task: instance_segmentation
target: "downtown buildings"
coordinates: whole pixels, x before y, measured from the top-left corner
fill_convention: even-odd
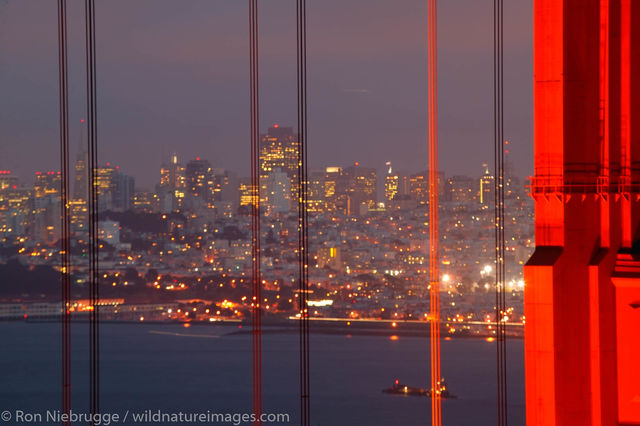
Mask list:
[[[297,265],[298,142],[293,128],[274,126],[261,136],[260,161],[260,188],[252,187],[249,180],[202,157],[184,161],[174,153],[159,168],[157,184],[153,190],[139,190],[130,175],[108,162],[97,170],[101,248],[100,267],[106,276],[104,284],[115,288],[137,286],[136,295],[152,300],[188,294],[211,297],[244,306],[242,299],[248,289],[251,263],[250,206],[259,188],[262,217],[262,270],[266,294],[271,311],[289,313],[295,308]],[[325,315],[330,308],[332,315],[383,316],[387,313],[417,316],[424,309],[428,252],[428,172],[401,172],[387,164],[382,171],[355,163],[351,165],[330,165],[309,171],[308,192],[310,272],[314,300],[332,300],[331,307],[318,308],[317,315]],[[443,290],[453,299],[447,313],[478,319],[491,310],[487,296],[493,289],[491,268],[495,257],[492,198],[493,178],[485,165],[476,176],[440,176],[440,214]],[[60,174],[50,171],[35,175],[32,182],[19,179],[7,171],[0,174],[0,236],[5,252],[16,251],[21,262],[56,267],[60,220]],[[523,182],[511,174],[506,182],[508,287],[517,295],[521,293],[522,266],[533,246],[533,210]],[[68,201],[72,225],[73,269],[78,287],[85,281],[87,240],[86,165],[77,160],[72,200]]]

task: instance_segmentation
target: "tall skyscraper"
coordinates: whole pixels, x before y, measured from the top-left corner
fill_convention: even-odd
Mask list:
[[[118,172],[114,175],[112,200],[113,202],[113,209],[117,211],[126,211],[132,209],[135,195],[135,181],[132,176]]]
[[[31,189],[17,187],[17,184],[0,190],[0,235],[24,235],[33,223],[34,215],[34,203],[33,190]]]
[[[75,169],[74,185],[72,189],[73,191],[73,199],[87,201],[89,189],[88,180],[88,172],[87,168],[88,160],[88,154],[86,148],[85,136],[86,132],[84,123],[86,122],[82,119],[80,131],[81,135],[78,147],[78,151],[76,156]]]
[[[261,194],[265,201],[265,211],[267,214],[274,213],[285,213],[291,210],[290,200],[291,188],[290,189],[291,182],[288,176],[283,170],[277,168],[268,172],[266,180],[263,183],[266,190],[264,194]]]
[[[354,164],[355,165],[344,170],[348,178],[348,204],[346,214],[351,215],[360,215],[371,209],[375,208],[377,201],[377,171],[373,168],[360,167],[358,162]]]
[[[160,211],[164,213],[181,210],[185,198],[186,182],[186,168],[179,162],[177,154],[172,153],[169,161],[161,165],[160,176],[160,184],[157,188],[157,192],[159,199]]]
[[[325,172],[325,178],[324,189],[326,208],[327,212],[339,212],[343,213],[347,211],[348,198],[347,194],[348,190],[348,178],[342,167],[326,167]]]
[[[311,170],[308,175],[309,180],[307,186],[307,212],[323,212],[326,210],[325,189],[325,173],[321,170]]]
[[[36,172],[34,187],[34,200],[33,205],[34,219],[33,236],[38,240],[42,241],[47,244],[52,244],[59,238],[60,228],[60,194],[61,176],[60,172],[49,171],[47,172]]]
[[[170,161],[161,165],[161,176],[160,185],[174,190],[185,189],[185,167],[179,163],[177,154],[173,153],[170,158]]]
[[[388,205],[394,198],[399,192],[400,187],[399,176],[397,173],[394,173],[391,162],[386,162],[386,172],[384,186],[384,191],[385,201]]]
[[[493,205],[495,198],[495,180],[494,176],[490,172],[487,164],[483,164],[484,170],[484,174],[480,177],[479,184],[479,202],[484,205]]]
[[[99,211],[111,210],[120,211],[125,211],[132,208],[135,194],[134,189],[135,185],[134,178],[121,172],[118,166],[114,166],[107,162],[106,166],[97,168],[97,181],[98,207]]]
[[[277,124],[267,130],[266,134],[261,135],[260,160],[261,197],[262,199],[267,190],[266,183],[271,173],[278,169],[286,174],[289,180],[289,192],[287,198],[291,204],[298,198],[298,156],[299,151],[297,135],[293,131],[293,127],[281,127]]]
[[[473,179],[467,176],[462,176],[458,175],[452,177],[447,180],[447,195],[451,202],[470,202],[478,199],[478,193],[474,189],[476,185]]]
[[[96,182],[98,198],[98,211],[113,210],[113,191],[115,183],[114,181],[114,177],[116,173],[116,169],[108,163],[103,167],[98,167],[96,174]]]
[[[206,208],[213,199],[212,189],[214,184],[214,178],[211,165],[209,161],[198,158],[188,162],[185,171],[186,195],[188,208],[193,209]]]
[[[428,173],[425,170],[425,172],[413,174],[409,177],[409,192],[412,198],[416,201],[418,205],[428,205],[429,195]]]

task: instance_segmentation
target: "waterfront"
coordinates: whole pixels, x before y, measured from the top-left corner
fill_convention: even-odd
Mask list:
[[[237,330],[236,326],[190,326],[151,324],[104,324],[101,328],[101,411],[122,413],[128,410],[140,412],[147,410],[247,413],[251,411],[251,340],[248,334],[227,334]],[[426,386],[428,379],[428,341],[422,338],[401,336],[393,340],[388,336],[329,335],[313,334],[311,340],[312,424],[317,426],[388,425],[423,425],[429,409],[429,399],[388,395],[380,391],[396,380],[415,386]],[[0,409],[35,411],[60,409],[60,328],[57,323],[0,323],[4,349],[0,354],[0,367],[4,371],[0,393]],[[495,425],[495,344],[481,339],[452,339],[442,341],[443,371],[450,389],[459,399],[443,401],[445,425],[458,426]],[[296,334],[266,333],[263,340],[264,402],[265,412],[290,414],[293,424],[298,423],[298,338]],[[73,324],[73,409],[86,412],[88,381],[88,324]],[[509,413],[512,425],[524,425],[524,393],[523,340],[511,340],[509,344]]]

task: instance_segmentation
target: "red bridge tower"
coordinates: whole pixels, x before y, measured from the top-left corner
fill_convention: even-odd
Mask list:
[[[640,62],[640,0],[534,0],[535,40],[534,57],[535,171],[531,191],[535,200],[537,248],[525,268],[525,335],[527,426],[593,426],[640,425]]]

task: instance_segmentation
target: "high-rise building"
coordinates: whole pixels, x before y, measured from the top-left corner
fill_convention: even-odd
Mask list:
[[[483,164],[484,169],[484,174],[480,177],[479,184],[480,182],[479,191],[479,202],[484,205],[489,205],[494,203],[495,197],[495,178],[490,172],[487,164]]]
[[[342,167],[326,167],[325,171],[324,194],[326,209],[329,212],[339,212],[343,213],[347,210],[348,200],[348,178]]]
[[[292,127],[281,127],[277,124],[267,129],[267,133],[261,135],[260,148],[260,174],[262,197],[266,194],[266,182],[272,172],[278,169],[286,174],[289,180],[289,193],[287,197],[291,205],[298,197],[298,184],[299,150],[298,139]]]
[[[213,199],[213,194],[214,178],[211,165],[209,161],[198,158],[187,163],[185,171],[186,193],[188,208],[195,209],[206,208]]]
[[[135,181],[132,176],[117,172],[113,178],[113,193],[112,197],[113,207],[114,211],[127,211],[132,209],[135,195]]]
[[[34,214],[34,206],[33,191],[25,188],[21,188],[10,186],[0,191],[0,235],[25,235],[33,222]]]
[[[413,174],[409,177],[409,192],[412,198],[416,201],[418,205],[427,205],[429,198],[429,186],[428,173],[426,172],[419,173]]]
[[[170,158],[170,162],[161,164],[161,176],[160,185],[175,190],[184,189],[186,185],[185,180],[185,167],[179,163],[177,154],[173,153]]]
[[[113,199],[114,177],[116,173],[116,169],[108,163],[105,167],[99,167],[96,171],[96,188],[98,199],[98,210],[101,211],[109,210],[113,209]]]
[[[98,199],[98,211],[112,210],[117,211],[125,211],[132,208],[135,194],[134,190],[135,182],[133,177],[120,172],[119,167],[111,165],[111,163],[107,163],[105,167],[99,167],[96,171],[96,183]]]
[[[360,167],[357,162],[354,166],[344,169],[340,167],[326,167],[324,177],[324,195],[326,211],[331,212],[337,212],[348,215],[358,215],[376,207],[377,195],[377,174],[375,169],[371,168]]]
[[[73,199],[78,200],[88,200],[89,187],[88,180],[89,176],[87,167],[88,163],[88,159],[87,146],[85,140],[86,131],[85,126],[85,121],[84,118],[81,122],[81,126],[80,133],[81,135],[78,147],[78,151],[76,157],[74,182],[73,191]]]
[[[401,193],[408,193],[416,201],[419,206],[427,205],[429,200],[429,171],[425,171],[413,174],[407,177],[401,177],[399,187]],[[439,197],[445,201],[448,201],[448,195],[445,189],[446,182],[444,172],[440,171],[437,178],[438,192]]]
[[[386,162],[386,172],[384,186],[384,190],[385,202],[389,205],[396,195],[399,193],[400,181],[399,175],[392,170],[391,162]]]
[[[255,201],[257,197],[257,189],[251,182],[251,178],[243,178],[239,180],[238,191],[239,195],[240,206],[251,206]]]
[[[17,189],[19,182],[17,176],[11,174],[11,171],[7,170],[0,170],[0,190],[11,189]]]
[[[475,180],[467,176],[462,176],[458,175],[452,177],[447,180],[447,194],[450,201],[462,203],[475,201],[478,197],[478,193],[473,189],[476,187]]]
[[[307,212],[324,212],[326,208],[325,191],[325,173],[321,170],[313,170],[308,173],[307,194]]]
[[[357,162],[351,167],[344,170],[348,178],[348,205],[345,214],[352,215],[360,215],[376,207],[377,199],[377,171],[373,168],[360,167]]]
[[[160,183],[157,187],[157,194],[159,198],[160,212],[167,213],[174,211],[181,211],[185,197],[186,183],[186,170],[184,166],[179,163],[178,156],[174,152],[168,162],[161,165],[160,176]]]
[[[49,171],[45,172],[36,172],[36,178],[34,186],[35,198],[42,198],[50,196],[54,196],[55,197],[59,196],[61,187],[61,176],[60,172]]]
[[[32,229],[32,235],[36,240],[44,242],[46,244],[52,244],[59,239],[60,231],[60,194],[61,176],[60,172],[49,171],[47,172],[36,172],[34,187],[34,200],[33,205],[34,225]]]
[[[88,211],[87,204],[86,200],[80,199],[73,199],[68,201],[71,231],[75,233],[80,233],[85,232],[88,228]]]
[[[134,195],[133,208],[137,211],[145,212],[149,213],[159,211],[167,213],[158,207],[160,203],[158,194],[148,191],[137,191]]]
[[[291,189],[290,187],[291,183],[289,178],[283,170],[277,168],[268,172],[266,180],[263,183],[266,192],[260,196],[264,199],[265,211],[267,214],[274,213],[285,213],[291,210],[290,199]]]

